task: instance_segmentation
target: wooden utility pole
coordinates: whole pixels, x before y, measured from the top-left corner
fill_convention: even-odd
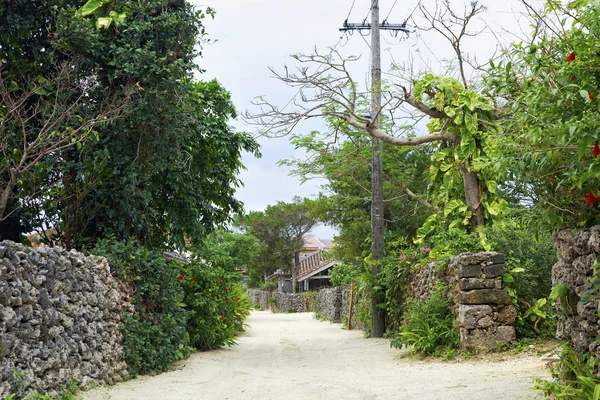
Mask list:
[[[400,31],[408,33],[403,24],[379,24],[379,0],[372,0],[371,11],[371,23],[356,24],[345,22],[341,31],[358,30],[371,30],[371,108],[370,112],[371,120],[368,128],[369,132],[378,128],[380,121],[381,97],[381,66],[380,43],[380,30]],[[372,139],[372,160],[371,183],[372,198],[371,207],[371,243],[372,272],[374,278],[380,274],[380,261],[385,255],[384,238],[383,189],[382,142],[371,135]],[[371,317],[371,337],[382,337],[385,332],[385,309],[381,309],[378,305],[384,302],[383,292],[372,292]]]

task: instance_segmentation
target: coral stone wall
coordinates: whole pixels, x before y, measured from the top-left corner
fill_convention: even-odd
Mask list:
[[[516,339],[515,324],[517,313],[510,296],[502,287],[502,276],[506,271],[504,255],[492,252],[482,252],[480,253],[463,253],[450,259],[448,269],[456,280],[455,290],[453,294],[455,307],[456,318],[460,328],[461,348],[473,351],[492,351],[513,343]]]
[[[565,230],[558,233],[554,236],[554,245],[559,259],[552,269],[552,285],[565,284],[568,288],[568,295],[556,303],[559,314],[557,322],[557,338],[571,341],[574,349],[580,353],[589,352],[594,353],[596,358],[600,359],[600,343],[595,339],[600,331],[600,326],[598,318],[598,311],[600,307],[600,299],[595,299],[585,303],[578,301],[591,287],[591,279],[594,274],[592,267],[596,262],[597,257],[600,253],[600,225],[588,229],[574,230]]]
[[[127,377],[126,366],[122,360],[122,335],[119,330],[122,309],[130,310],[128,289],[111,276],[107,260],[100,257],[87,257],[77,252],[57,248],[43,247],[34,249],[11,242],[0,242],[0,397],[13,393],[20,395],[34,391],[55,393],[71,381],[77,381],[82,388],[92,382],[112,384]]]
[[[319,290],[317,300],[317,309],[321,316],[334,322],[341,322],[342,296],[342,287],[333,287]]]
[[[248,295],[252,304],[255,304],[260,306],[263,310],[267,310],[269,308],[268,299],[268,293],[265,291],[258,289],[249,289],[248,291]]]

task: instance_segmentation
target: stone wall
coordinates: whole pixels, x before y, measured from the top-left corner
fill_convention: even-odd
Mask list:
[[[596,339],[600,329],[598,318],[598,312],[600,305],[600,299],[595,299],[584,304],[579,302],[580,298],[591,288],[591,279],[595,273],[591,267],[596,263],[597,254],[600,254],[600,225],[588,229],[574,230],[565,230],[558,233],[554,236],[554,245],[559,259],[552,269],[552,285],[565,284],[568,288],[568,295],[556,303],[559,314],[557,322],[557,338],[571,341],[574,349],[579,353],[590,352],[595,354],[596,358],[600,359],[600,344]]]
[[[407,297],[419,300],[423,300],[431,294],[436,282],[440,280],[448,282],[446,274],[439,272],[434,262],[431,262],[413,271],[409,280],[410,282],[407,287]]]
[[[341,322],[342,296],[342,287],[333,287],[319,290],[317,300],[317,309],[320,315],[325,318],[334,322]]]
[[[118,281],[112,278],[107,260],[100,257],[86,257],[77,252],[47,247],[33,249],[8,241],[0,242],[0,397],[13,393],[20,395],[36,390],[40,392],[55,392],[75,380],[82,388],[91,383],[112,384],[127,377],[126,366],[121,360],[122,354],[121,346],[122,336],[119,330],[122,309],[131,310],[127,289]]]
[[[512,343],[517,339],[514,325],[517,313],[510,296],[502,287],[502,276],[506,271],[504,255],[491,252],[480,253],[463,253],[450,259],[448,266],[449,276],[455,277],[456,284],[450,294],[453,301],[456,318],[460,329],[460,338],[461,348],[476,352],[497,350]]]
[[[274,296],[276,300],[276,305],[277,311],[282,312],[291,312],[289,311],[298,312],[302,312],[303,310],[302,300],[300,294],[286,293],[276,293]]]
[[[269,297],[267,292],[263,290],[257,289],[249,289],[248,292],[249,297],[252,304],[256,304],[260,306],[263,310],[265,310],[269,309],[268,299]]]

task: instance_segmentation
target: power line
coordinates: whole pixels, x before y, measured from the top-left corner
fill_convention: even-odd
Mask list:
[[[421,4],[421,1],[419,0],[417,4],[413,9],[409,15],[404,22],[405,25],[412,16],[417,9]]]
[[[346,19],[347,21],[350,16],[352,11],[355,4],[355,1],[357,0],[353,0],[350,10]]]
[[[397,0],[395,0],[392,6],[387,15],[383,21],[383,23],[381,24],[386,25],[384,24],[388,21],[387,20],[395,6],[397,2]]]

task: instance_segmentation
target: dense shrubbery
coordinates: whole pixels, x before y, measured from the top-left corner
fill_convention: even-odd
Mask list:
[[[564,344],[562,350],[559,362],[551,368],[553,380],[536,379],[536,389],[544,391],[545,395],[562,399],[585,400],[592,399],[596,400],[600,398],[600,378],[593,371],[599,362],[591,358],[589,354],[578,354],[570,348],[568,344]]]
[[[391,343],[392,347],[399,348],[405,345],[410,347],[411,355],[418,351],[428,355],[451,349],[458,347],[459,341],[459,335],[455,326],[455,320],[450,310],[450,304],[446,296],[447,287],[439,284],[434,291],[424,301],[408,301],[407,308],[404,317],[404,323],[401,325],[399,333],[395,335]]]
[[[124,359],[132,375],[164,370],[174,361],[185,358],[193,349],[205,350],[235,343],[235,334],[242,329],[244,319],[249,315],[250,303],[240,285],[241,277],[240,272],[226,271],[219,267],[206,265],[197,260],[189,264],[181,264],[166,260],[163,254],[145,248],[134,241],[122,242],[103,240],[96,247],[92,253],[107,257],[116,276],[134,287],[134,313],[125,313],[121,329],[124,334]]]
[[[134,241],[123,242],[104,240],[98,243],[93,253],[107,258],[115,275],[135,289],[132,301],[135,307],[135,313],[125,313],[122,328],[124,336],[123,348],[125,361],[131,374],[134,375],[167,369],[172,362],[186,357],[191,350],[186,340],[186,325],[190,313],[179,304],[184,294],[182,286],[177,279],[179,267],[173,262],[168,262],[161,253],[148,250]]]
[[[241,276],[240,272],[226,271],[222,267],[211,266],[198,262],[193,262],[186,265],[180,265],[179,283],[183,289],[184,294],[182,306],[191,313],[187,325],[187,332],[189,336],[189,344],[195,348],[201,350],[215,349],[224,345],[235,345],[235,335],[243,328],[243,322],[250,312],[250,303],[240,286]]]
[[[545,301],[552,289],[551,274],[552,267],[556,261],[556,254],[553,247],[550,232],[542,231],[534,234],[518,219],[505,219],[489,227],[485,231],[486,239],[492,249],[505,255],[507,270],[512,271],[523,271],[505,277],[504,285],[513,296],[519,317],[516,324],[518,335],[528,337],[541,335],[550,337],[554,336],[556,324],[555,317],[554,302]]]

